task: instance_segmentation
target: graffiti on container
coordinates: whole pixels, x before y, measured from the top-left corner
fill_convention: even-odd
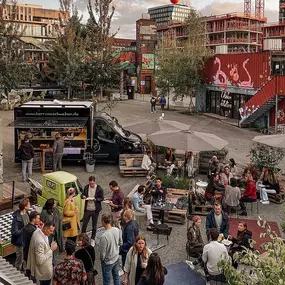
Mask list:
[[[248,77],[248,80],[247,81],[243,81],[238,84],[239,87],[244,88],[251,88],[253,85],[252,81],[251,76],[248,71],[246,67],[246,65],[249,61],[249,59],[246,59],[243,63],[243,68]]]
[[[227,77],[225,73],[221,70],[221,62],[219,58],[217,57],[216,56],[214,63],[214,64],[218,64],[218,69],[215,76],[214,77],[214,83],[218,85],[222,90],[225,90],[227,87]]]
[[[232,65],[228,65],[228,68],[232,69],[230,71],[230,75],[235,82],[237,82],[239,79],[239,75],[238,71],[237,64],[230,64]]]
[[[281,122],[285,121],[285,114],[284,110],[278,110],[277,117],[280,122]]]
[[[230,96],[229,92],[222,92],[221,97],[221,101],[220,106],[223,108],[228,109],[232,109],[232,105],[231,100],[232,102],[232,96]]]
[[[253,106],[255,105],[249,106],[246,105],[242,106],[239,110],[239,112],[241,117],[241,121],[244,121],[246,119],[259,109],[260,108],[259,104],[258,106]]]
[[[214,81],[214,84],[218,85],[222,91],[227,89],[227,87],[233,86],[237,86],[241,88],[252,88],[253,86],[252,78],[246,66],[249,62],[249,59],[244,60],[243,65],[242,63],[243,70],[247,76],[247,80],[241,81],[240,80],[240,76],[241,72],[238,68],[238,66],[236,63],[230,64],[227,65],[228,69],[230,69],[229,74],[229,79],[226,74],[222,69],[221,71],[221,62],[220,58],[216,57],[214,61],[214,64],[218,66],[216,73],[213,77]]]

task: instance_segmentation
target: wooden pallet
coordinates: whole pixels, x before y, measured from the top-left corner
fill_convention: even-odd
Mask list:
[[[165,211],[164,219],[166,223],[167,222],[170,223],[185,224],[187,210],[174,209],[171,211]],[[160,210],[152,210],[153,218],[155,221],[158,220]]]
[[[277,204],[281,204],[285,202],[285,192],[281,192],[278,194],[273,194],[267,193],[269,201]]]
[[[125,177],[144,177],[146,176],[148,171],[140,167],[132,167],[134,166],[128,167],[126,166],[126,162],[125,159],[133,158],[135,160],[141,164],[142,163],[143,155],[144,154],[120,154],[119,157],[119,164],[120,174]]]
[[[192,214],[199,215],[205,215],[203,216],[207,215],[207,213],[211,211],[214,208],[210,205],[192,205]]]

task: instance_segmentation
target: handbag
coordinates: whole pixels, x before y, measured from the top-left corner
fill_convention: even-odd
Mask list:
[[[70,221],[62,223],[62,230],[65,231],[71,229],[71,222]]]
[[[94,278],[97,274],[98,276],[98,272],[94,267],[94,263],[88,251],[84,248],[84,249],[88,255],[92,265],[92,270],[93,276]]]

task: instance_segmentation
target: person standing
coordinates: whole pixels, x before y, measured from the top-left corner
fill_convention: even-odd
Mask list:
[[[119,247],[122,243],[121,236],[121,231],[116,227],[111,227],[111,220],[112,218],[110,214],[104,213],[101,220],[102,221],[102,225],[105,229],[105,232],[101,235],[99,243],[100,258],[102,270],[103,280],[103,285],[111,285],[111,274],[113,278],[114,285],[121,285],[120,281],[119,272],[120,268],[119,261]]]
[[[135,242],[136,237],[139,233],[139,227],[137,221],[133,220],[133,210],[129,209],[124,212],[123,217],[125,224],[123,231],[122,238],[122,242],[123,242],[120,248],[120,253],[122,257],[122,267],[124,267],[126,259],[127,254],[129,250],[133,245]]]
[[[101,203],[104,199],[104,193],[102,187],[95,182],[95,177],[90,175],[89,180],[89,184],[85,186],[82,194],[82,198],[86,199],[85,206],[83,221],[82,229],[82,233],[85,233],[90,218],[92,218],[92,227],[91,242],[92,246],[95,246],[95,239],[97,227],[97,223],[99,214],[102,209],[102,207]]]
[[[161,110],[164,111],[166,103],[166,100],[165,95],[162,95],[160,99]]]
[[[40,220],[44,223],[48,221],[52,222],[55,226],[55,228],[54,232],[49,238],[49,242],[56,241],[58,246],[59,252],[63,252],[63,241],[62,224],[62,220],[61,215],[57,207],[57,203],[55,199],[51,198],[46,201],[40,216]]]
[[[22,182],[26,182],[27,180],[27,170],[28,172],[28,178],[32,177],[32,170],[33,164],[34,150],[32,144],[30,143],[29,138],[27,135],[25,135],[24,140],[19,149],[19,157],[22,161]]]
[[[151,205],[149,205],[145,204],[143,200],[143,196],[146,190],[145,186],[144,185],[140,185],[138,188],[137,192],[133,195],[132,200],[134,208],[135,211],[141,213],[145,213],[147,217],[148,223],[147,229],[149,230],[153,230],[154,227],[153,218],[151,207]]]
[[[31,239],[34,232],[38,227],[40,223],[40,216],[37,212],[33,211],[32,211],[29,216],[29,222],[23,229],[23,258],[26,263],[27,263],[28,257],[29,248]]]
[[[185,160],[185,164],[189,179],[190,177],[191,179],[194,175],[194,153],[192,152],[188,152],[187,156]]]
[[[78,259],[73,257],[73,253],[74,253],[76,248],[76,244],[71,240],[67,240],[65,244],[65,253],[64,260],[57,264],[54,269],[54,273],[52,285],[65,285],[69,284],[76,285],[80,285],[82,281],[84,281],[87,279],[86,272],[84,268],[84,265],[82,261]]]
[[[65,142],[64,144],[64,139],[62,138],[60,133],[57,133],[55,136],[55,140],[53,146],[53,171],[57,171],[57,167],[58,165],[60,172],[62,169],[62,163],[63,153]]]
[[[156,101],[157,101],[155,97],[154,96],[153,94],[150,100],[151,108],[151,113],[156,113]]]
[[[154,161],[152,151],[147,151],[147,152],[143,157],[141,167],[142,168],[148,171],[147,178],[150,179],[150,177],[155,171],[156,167],[156,163]]]
[[[224,203],[226,207],[226,211],[230,214],[230,211],[231,207],[236,207],[239,205],[241,196],[241,192],[239,187],[237,187],[237,180],[234,178],[232,178],[230,183],[231,184],[226,186],[225,191]]]
[[[154,186],[153,191],[152,189],[151,194],[153,197],[155,202],[165,202],[166,199],[167,189],[166,187],[162,185],[162,179],[160,178],[156,178],[156,183]],[[159,224],[164,223],[164,210],[160,210],[159,217],[158,225]]]
[[[44,224],[42,229],[38,228],[33,234],[31,240],[28,255],[27,269],[31,271],[31,276],[40,282],[40,285],[50,285],[53,274],[53,266],[52,262],[53,258],[53,252],[57,249],[57,245],[54,241],[50,246],[48,238],[53,233],[55,226],[49,221]]]
[[[82,233],[80,234],[79,234],[77,239],[77,243],[80,249],[78,249],[75,253],[75,257],[83,262],[84,266],[87,276],[87,278],[84,284],[85,285],[95,285],[94,270],[95,256],[95,252],[94,248],[91,244],[90,246],[90,240],[86,233]]]
[[[119,223],[121,213],[123,208],[124,199],[124,195],[120,188],[119,187],[117,182],[115,181],[111,181],[109,184],[109,186],[113,193],[109,205],[111,208],[111,212],[113,220],[113,224],[117,227],[119,228],[120,226],[120,221]]]
[[[210,281],[222,282],[226,282],[225,276],[223,275],[218,266],[218,262],[222,260],[223,259],[228,260],[229,257],[228,252],[224,244],[218,242],[217,240],[219,236],[219,232],[217,228],[212,228],[209,232],[210,237],[211,241],[210,243],[205,245],[203,251],[202,258],[204,263],[206,264],[209,275]]]
[[[165,276],[167,273],[167,269],[161,264],[161,260],[158,254],[156,253],[151,253],[150,257],[149,257],[147,265],[139,282],[138,281],[138,285],[163,285],[165,280]]]
[[[222,207],[220,203],[216,202],[214,205],[214,209],[210,211],[207,215],[206,220],[206,234],[208,238],[209,241],[210,237],[210,231],[212,228],[216,228],[218,230],[219,234],[223,234],[224,237],[227,238],[229,234],[229,220],[227,214],[222,211]]]
[[[140,235],[138,235],[135,240],[135,242],[128,252],[124,268],[124,285],[137,285],[147,265],[148,261],[149,258],[152,252],[146,245],[146,240],[144,236]]]
[[[30,208],[30,202],[28,198],[25,198],[20,201],[19,205],[19,209],[15,211],[12,215],[11,238],[11,244],[15,246],[16,246],[16,255],[15,266],[17,270],[22,270],[23,260],[23,229],[29,222],[29,218],[28,211]]]
[[[79,221],[79,212],[74,202],[75,190],[74,188],[69,188],[67,191],[67,197],[64,203],[63,210],[63,224],[67,224],[67,229],[63,231],[63,236],[75,242],[78,234],[78,229],[80,228]]]

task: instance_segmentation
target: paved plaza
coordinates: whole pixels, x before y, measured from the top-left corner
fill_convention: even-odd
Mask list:
[[[241,129],[212,118],[207,117],[202,115],[188,116],[180,114],[178,110],[165,111],[165,119],[178,121],[190,125],[192,130],[213,133],[222,138],[228,141],[229,157],[233,157],[239,164],[246,164],[249,160],[249,151],[252,146],[252,138],[258,134],[247,129]],[[13,111],[4,112],[0,110],[0,115],[3,119],[4,139],[4,178],[6,182],[14,180],[17,188],[29,193],[29,184],[21,182],[21,165],[14,163],[14,129],[6,126],[13,121]],[[139,98],[136,100],[120,101],[114,110],[112,110],[112,116],[116,117],[122,125],[138,122],[149,119],[154,119],[160,117],[161,111],[159,111],[155,114],[150,114],[150,109],[149,98],[146,96],[143,100]],[[95,169],[96,182],[103,187],[106,198],[111,195],[108,185],[111,180],[117,180],[125,195],[129,193],[137,183],[145,183],[145,178],[124,178],[119,175],[119,169],[118,165],[98,164]],[[186,225],[179,225],[173,224],[173,230],[170,239],[170,245],[158,250],[164,264],[166,265],[184,261],[186,258],[185,243],[186,245]],[[268,205],[259,204],[259,215],[268,220],[281,222],[282,218],[282,205],[271,203]],[[64,165],[64,170],[75,174],[83,184],[87,184],[90,174],[86,172],[84,165]],[[102,284],[100,264],[99,266],[98,255],[96,258],[96,265],[99,269],[98,284]],[[32,177],[40,182],[42,178],[41,172],[35,172]],[[149,231],[147,234],[151,239],[152,244],[156,239]],[[204,216],[202,219],[202,232],[204,235],[205,221]],[[107,211],[109,207],[104,204],[102,212]],[[256,211],[253,217],[248,215],[248,219],[257,218]],[[284,160],[280,166],[285,170]],[[163,236],[160,242],[166,242]],[[101,104],[98,109],[102,108]],[[204,241],[206,241],[205,234]]]

